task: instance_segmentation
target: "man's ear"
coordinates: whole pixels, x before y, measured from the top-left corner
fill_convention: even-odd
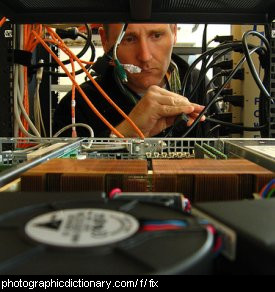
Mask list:
[[[99,31],[100,36],[102,45],[103,48],[105,53],[109,52],[108,51],[108,42],[107,38],[106,33],[103,27],[99,27],[98,31]]]

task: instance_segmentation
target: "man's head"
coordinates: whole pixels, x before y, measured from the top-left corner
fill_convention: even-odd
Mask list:
[[[154,85],[162,86],[164,77],[168,69],[171,60],[172,48],[176,41],[177,28],[175,24],[129,24],[124,37],[118,48],[117,53],[118,58],[122,64],[132,64],[141,68],[143,72],[136,74],[127,73],[128,77],[128,86],[137,93],[143,93],[147,90],[149,86]],[[120,31],[122,27],[122,24],[110,24],[104,25],[104,29],[100,29],[100,33],[103,47],[105,52],[109,51],[115,43]]]

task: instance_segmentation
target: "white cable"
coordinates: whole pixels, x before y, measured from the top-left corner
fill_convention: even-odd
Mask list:
[[[14,65],[13,68],[13,78],[14,82],[13,86],[14,86],[13,90],[14,98],[13,104],[14,112],[16,111],[17,99],[17,89],[16,89],[18,85],[18,77],[16,71],[16,65]],[[14,119],[13,125],[14,123],[14,137],[18,137],[19,129],[19,125],[18,125],[16,117]],[[14,30],[13,47],[16,48],[17,48],[17,46],[16,41],[18,37],[17,35],[17,31],[15,28]],[[20,26],[18,26],[19,28],[20,30]]]
[[[117,48],[120,43],[122,40],[125,34],[125,32],[124,28],[126,24],[124,23],[122,26],[121,30],[114,46],[113,53],[113,58],[114,60],[118,60],[117,55]]]
[[[39,85],[41,85],[37,82],[35,90],[34,99],[34,122],[35,126],[40,134],[41,134],[40,119],[39,105],[39,100],[38,102],[39,95],[38,97],[39,93],[38,95]]]
[[[19,103],[20,108],[22,112],[22,113],[24,116],[32,131],[35,135],[37,137],[41,137],[40,134],[29,117],[26,111],[22,102],[22,97],[21,99],[22,94],[18,86],[17,88],[17,92],[18,90],[17,95],[18,99],[17,100]],[[18,113],[20,117],[19,110],[18,112]],[[21,122],[21,119],[20,120]]]
[[[40,137],[40,136],[37,130],[32,123],[27,114],[22,103],[22,101],[20,89],[18,85],[19,77],[18,79],[19,71],[19,65],[15,65],[14,68],[14,79],[15,89],[15,93],[14,98],[15,96],[14,105],[14,112],[17,124],[21,130],[26,136],[35,138]],[[27,131],[22,123],[18,107],[18,102],[20,106],[21,104],[22,112],[30,126],[34,131],[35,136],[31,134]]]
[[[142,69],[139,67],[132,64],[124,64],[120,63],[117,57],[117,49],[122,40],[124,36],[126,31],[125,28],[126,24],[124,23],[122,26],[121,30],[114,46],[113,53],[113,59],[118,61],[123,67],[126,70],[130,73],[141,73]]]
[[[13,151],[13,152],[18,153],[24,153],[38,149],[46,145],[41,143],[39,144],[34,146],[21,150],[22,149],[18,150]]]
[[[40,87],[40,82],[37,87],[37,92],[38,108],[40,119],[40,121],[45,138],[46,136],[46,132],[43,119],[41,108],[40,97],[39,91]]]
[[[29,137],[40,137],[40,135],[30,119],[24,107],[23,102],[24,82],[24,67],[20,65],[16,64],[14,66],[14,109],[15,119],[14,126],[15,132],[14,130],[15,137],[18,137],[18,126],[24,134]],[[21,111],[31,129],[35,135],[30,134],[25,128],[23,124],[22,123],[20,115],[21,115]],[[20,27],[20,49],[23,49],[24,37],[23,27],[21,25]],[[18,104],[19,102],[20,109],[18,108]]]
[[[92,128],[88,125],[83,123],[77,123],[73,124],[70,124],[66,126],[61,129],[56,133],[54,134],[53,138],[55,138],[59,136],[59,135],[68,129],[72,128],[73,127],[84,127],[89,130],[90,134],[90,137],[94,138],[94,132]]]
[[[41,135],[41,126],[43,131],[45,138],[46,136],[46,132],[44,124],[41,110],[40,97],[39,91],[43,76],[43,67],[39,67],[36,74],[36,85],[34,99],[34,118],[36,127]],[[43,60],[39,60],[40,65],[41,64],[45,62]]]
[[[206,45],[207,48],[215,39],[214,37],[213,39],[209,40]]]

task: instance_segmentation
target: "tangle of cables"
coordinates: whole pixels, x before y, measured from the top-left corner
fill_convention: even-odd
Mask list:
[[[262,137],[266,136],[267,130],[267,119],[269,108],[268,106],[272,99],[269,93],[269,76],[270,70],[269,66],[270,50],[269,44],[266,38],[261,34],[255,31],[250,31],[244,34],[242,41],[236,41],[228,43],[223,43],[216,48],[208,49],[206,44],[200,57],[191,65],[186,73],[182,82],[182,95],[186,96],[192,102],[197,91],[202,83],[204,86],[206,73],[215,66],[220,59],[230,52],[235,52],[242,53],[243,56],[233,70],[224,70],[212,78],[207,85],[205,84],[203,93],[201,97],[205,108],[197,117],[191,126],[183,133],[182,137],[185,137],[194,129],[201,119],[203,115],[207,116],[206,121],[210,122],[217,125],[209,131],[212,132],[222,126],[242,131],[261,131]],[[36,24],[34,25],[25,25],[17,32],[19,37],[18,48],[31,53],[35,50],[38,44],[42,45],[52,57],[55,62],[51,63],[40,62],[29,67],[15,64],[14,69],[15,90],[14,101],[14,110],[17,124],[14,128],[14,136],[18,136],[41,137],[41,131],[46,137],[46,132],[41,112],[40,103],[39,89],[43,74],[48,74],[55,75],[59,77],[68,77],[72,83],[71,119],[72,137],[77,137],[76,126],[75,109],[76,105],[75,98],[75,93],[77,89],[83,98],[91,109],[117,137],[123,137],[98,111],[75,80],[77,74],[84,72],[88,78],[103,96],[122,116],[135,130],[138,136],[143,139],[144,135],[133,122],[112,100],[103,90],[89,72],[90,67],[93,63],[95,56],[95,49],[92,42],[92,33],[89,25],[85,25],[87,35],[77,30],[73,31],[73,36],[82,38],[86,40],[84,47],[78,55],[75,55],[68,47],[60,36],[50,27]],[[240,125],[218,120],[213,116],[209,116],[210,109],[222,100],[221,93],[238,72],[244,63],[247,62],[253,78],[260,90],[260,101],[259,105],[260,119],[260,125],[257,127],[245,127]],[[28,83],[29,69],[36,70],[37,85],[35,90],[34,101],[35,105],[34,114],[34,124],[29,117],[29,100]],[[201,62],[203,64],[196,84],[187,95],[187,85],[190,81],[190,77],[197,64]],[[129,64],[120,64],[117,58],[116,51],[128,25],[124,24],[113,50],[114,61],[118,63],[116,69],[124,66]],[[250,56],[255,53],[258,54],[261,65],[264,71],[264,77],[262,82]],[[132,98],[134,105],[137,101],[127,91],[121,82],[120,72],[125,70],[119,70],[115,76],[117,84]],[[56,54],[52,50],[53,47],[60,49],[68,56],[67,60],[61,62]],[[247,40],[251,35],[260,39],[263,45],[256,46],[249,44]],[[211,84],[220,76],[224,76],[225,80],[222,85],[215,89],[211,88]],[[87,51],[89,47],[92,51],[91,56],[89,61],[79,60]],[[51,71],[46,69],[60,67],[64,72]],[[80,65],[80,70],[75,71],[75,64]],[[59,31],[62,37],[66,37],[66,32]],[[6,20],[4,17],[0,22],[0,27]],[[71,71],[66,67],[69,63],[71,67]],[[204,39],[206,43],[206,33]]]
[[[74,60],[76,61],[84,72],[85,72],[88,77],[93,84],[102,95],[129,123],[135,130],[139,137],[144,138],[143,134],[129,117],[118,107],[99,85],[83,65],[81,60],[70,50],[59,36],[51,28],[46,26],[46,29],[51,38],[43,39],[37,32],[33,31],[33,33],[36,38],[53,58],[61,67],[70,79],[72,82],[72,106],[73,108],[74,93],[76,89],[78,90],[88,105],[93,111],[109,128],[115,135],[121,138],[124,136],[114,128],[98,111],[94,106],[90,100],[79,85],[75,80]],[[72,73],[70,73],[63,63],[59,59],[53,52],[47,43],[56,45],[66,54],[69,56],[72,67]]]
[[[91,40],[91,29],[89,25],[85,25],[87,32],[87,36],[80,32],[75,32],[75,37],[79,36],[86,39],[86,44],[79,54],[75,55],[68,47],[57,33],[51,28],[47,26],[37,25],[26,25],[18,27],[18,32],[19,38],[18,49],[32,53],[40,43],[52,57],[55,63],[45,63],[41,59],[37,64],[28,66],[23,66],[19,64],[14,65],[15,96],[14,109],[16,119],[16,123],[13,136],[17,137],[19,131],[19,136],[32,138],[41,136],[42,129],[46,137],[46,132],[41,112],[39,91],[42,75],[46,73],[60,77],[68,77],[72,83],[72,93],[71,110],[72,122],[69,128],[72,128],[72,137],[77,137],[76,127],[82,126],[87,126],[76,122],[75,115],[75,109],[76,105],[75,98],[75,93],[77,89],[90,108],[107,126],[117,137],[123,137],[97,110],[78,84],[75,79],[76,75],[83,72],[99,91],[102,95],[129,123],[135,130],[139,137],[144,138],[143,134],[133,122],[110,98],[97,83],[91,75],[88,70],[93,63],[95,56],[95,50]],[[34,124],[30,117],[29,108],[28,76],[36,71],[36,85],[34,97]],[[62,62],[57,55],[53,52],[52,47],[55,47],[64,52],[69,58]],[[90,61],[79,60],[86,52],[89,47],[93,48]],[[58,65],[64,72],[49,71],[43,68],[57,67]],[[75,63],[79,64],[80,70],[75,71]],[[71,71],[65,66],[70,63]],[[4,23],[5,19],[1,19],[1,25]],[[20,147],[28,147],[28,145],[20,145]]]
[[[212,68],[213,68],[219,59],[220,59],[230,52],[237,52],[244,55],[232,70],[224,70],[219,74],[214,76],[204,88],[203,103],[205,106],[204,110],[199,114],[193,124],[181,136],[185,137],[194,129],[201,119],[203,115],[206,115],[206,121],[222,126],[245,131],[261,131],[262,137],[265,137],[267,132],[268,108],[269,103],[273,101],[268,89],[269,85],[269,76],[270,70],[269,66],[270,54],[270,48],[267,39],[260,33],[256,31],[248,31],[243,36],[242,41],[235,41],[228,43],[224,43],[214,48],[205,51],[192,63],[184,77],[182,84],[182,95],[187,96],[190,101],[192,102],[197,91],[201,85],[205,80],[206,73]],[[244,63],[247,62],[251,73],[260,91],[259,111],[260,113],[260,126],[256,127],[244,127],[244,126],[218,120],[212,117],[208,116],[211,107],[215,105],[217,102],[222,100],[221,93],[239,71]],[[190,81],[191,74],[195,68],[201,61],[203,65],[196,84],[189,94],[187,92],[187,86]],[[258,54],[259,60],[264,72],[264,77],[262,82],[250,56],[255,53]],[[211,89],[211,85],[219,76],[225,76],[225,80],[222,85],[214,90]],[[259,38],[263,45],[256,46],[249,44],[247,40],[249,36],[254,36]]]

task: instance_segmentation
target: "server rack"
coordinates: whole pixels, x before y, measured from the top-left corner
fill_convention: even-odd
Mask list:
[[[270,45],[271,49],[270,60],[270,90],[271,96],[273,100],[274,101],[270,100],[270,114],[268,123],[269,125],[269,137],[274,139],[275,135],[275,101],[274,103],[275,95],[275,24],[273,21],[271,24],[271,30]]]
[[[271,48],[270,61],[270,90],[272,98],[274,99],[275,95],[275,24],[271,21],[275,19],[275,0],[252,0],[248,1],[244,0],[237,1],[229,0],[167,0],[117,0],[115,6],[112,0],[83,0],[78,2],[65,0],[47,1],[40,1],[18,0],[13,1],[3,0],[0,4],[0,14],[6,16],[14,23],[48,23],[85,22],[90,21],[102,23],[107,22],[141,22],[194,23],[254,24],[269,24],[271,27],[270,44]],[[274,101],[270,98],[269,105],[268,128],[268,135],[270,138],[275,137],[275,106]]]
[[[0,31],[0,78],[1,82],[0,99],[1,103],[0,110],[0,137],[12,137],[13,135],[13,86],[12,88],[13,74],[12,59],[13,59],[11,50],[13,46],[13,26],[9,23],[5,23]]]

